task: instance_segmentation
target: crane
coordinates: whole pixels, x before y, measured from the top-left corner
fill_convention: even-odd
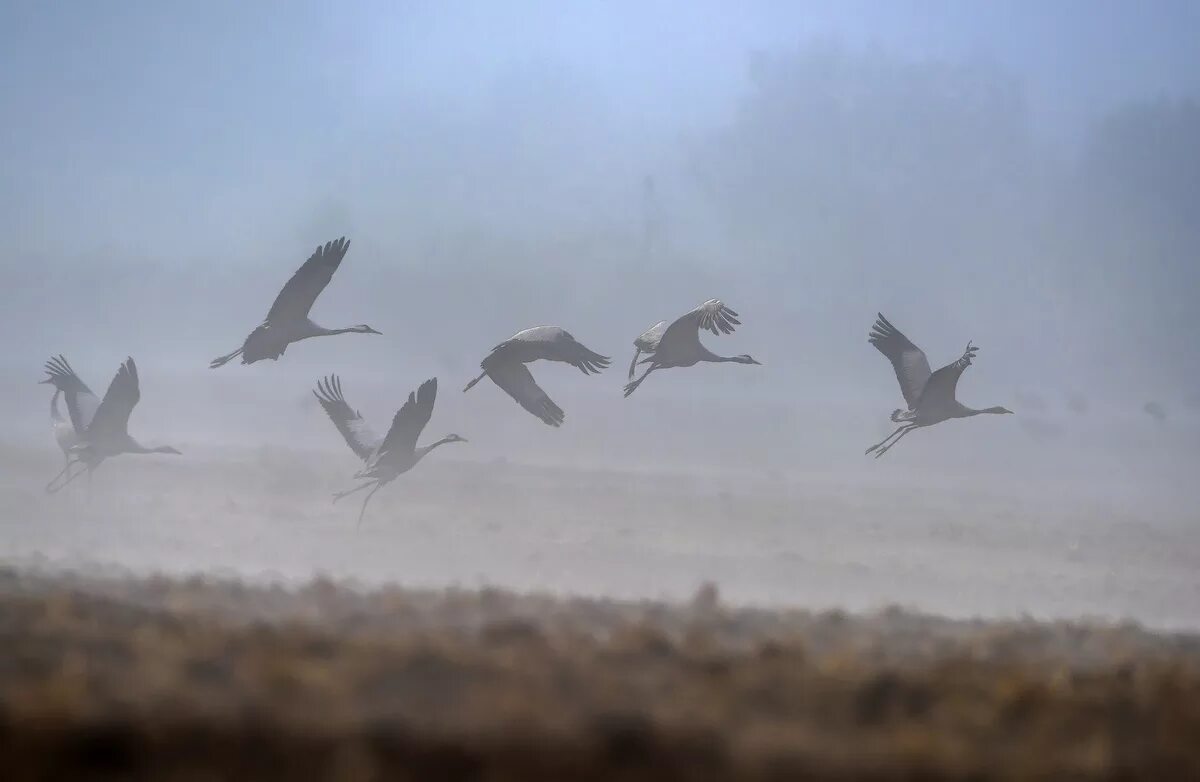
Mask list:
[[[760,362],[745,354],[725,357],[714,354],[702,345],[699,338],[700,329],[705,329],[716,335],[732,333],[739,323],[738,314],[718,299],[710,299],[668,325],[665,320],[657,323],[637,338],[634,343],[636,350],[630,369],[631,380],[638,363],[648,363],[649,367],[639,378],[627,384],[624,390],[625,397],[631,395],[652,371],[676,367],[689,367],[701,362],[754,364],[759,366]],[[642,353],[648,353],[649,357],[638,361]]]
[[[350,407],[343,396],[340,379],[337,375],[329,375],[318,382],[314,395],[353,452],[366,464],[354,477],[368,481],[354,488],[334,494],[334,501],[367,488],[371,489],[364,500],[357,521],[361,524],[369,500],[378,489],[410,470],[429,453],[443,444],[468,441],[457,434],[451,434],[433,443],[418,447],[415,442],[431,418],[437,392],[437,378],[423,382],[415,393],[410,392],[407,400],[394,417],[389,431],[382,439],[374,433],[359,412]]]
[[[463,391],[469,391],[486,375],[523,408],[548,425],[558,427],[565,420],[565,414],[535,382],[531,373],[524,365],[540,359],[571,364],[585,374],[597,373],[609,366],[610,359],[591,350],[580,343],[567,331],[557,326],[537,326],[519,332],[493,348],[491,353],[480,362],[482,373],[467,384]]]
[[[316,299],[329,283],[342,262],[351,242],[342,237],[318,247],[285,284],[272,305],[264,322],[252,331],[239,349],[213,360],[209,367],[216,369],[241,354],[243,365],[269,358],[277,361],[291,343],[314,337],[350,333],[380,334],[380,332],[365,324],[330,330],[318,325],[309,318],[309,313]]]
[[[969,342],[961,358],[932,373],[926,355],[879,312],[876,321],[869,335],[869,340],[892,364],[908,409],[895,409],[891,416],[891,421],[901,423],[900,427],[879,443],[867,449],[866,454],[875,453],[875,458],[879,458],[911,431],[955,418],[964,418],[982,414],[1012,414],[1011,410],[999,406],[982,409],[970,408],[955,400],[956,386],[963,371],[972,364],[977,348]]]
[[[106,459],[123,454],[146,454],[155,453],[180,455],[180,451],[170,446],[145,447],[129,435],[127,429],[130,414],[140,399],[139,379],[135,362],[131,357],[123,362],[102,399],[98,401],[95,395],[74,372],[64,357],[60,355],[48,361],[45,366],[48,377],[41,382],[53,384],[65,398],[72,427],[78,442],[70,447],[70,453],[74,458],[68,461],[67,467],[46,487],[48,492],[56,492],[86,471],[90,481],[92,472]],[[57,478],[68,472],[70,466],[77,463],[83,464],[86,469],[77,471],[60,484],[55,485]]]

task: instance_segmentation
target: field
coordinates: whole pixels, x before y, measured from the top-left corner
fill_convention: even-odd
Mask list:
[[[949,478],[935,491],[915,492],[900,479],[859,486],[847,477],[628,472],[442,460],[380,492],[359,529],[356,505],[330,505],[328,492],[345,485],[324,453],[256,451],[112,463],[97,474],[95,485],[47,498],[39,487],[55,470],[52,451],[11,447],[1,451],[0,747],[6,779],[972,779],[1200,779],[1200,583],[1200,546],[1188,513],[1149,513],[1147,503],[1058,497],[1041,486],[989,490]]]

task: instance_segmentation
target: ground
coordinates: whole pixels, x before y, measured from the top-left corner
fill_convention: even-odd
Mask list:
[[[1197,534],[1185,516],[1155,515],[1146,504],[1067,500],[1039,487],[990,492],[964,483],[921,492],[902,481],[858,485],[838,476],[656,474],[441,460],[384,488],[358,529],[356,505],[328,503],[346,473],[332,455],[277,451],[116,461],[97,474],[94,487],[47,498],[39,487],[54,472],[53,454],[0,448],[0,750],[6,779],[1001,779],[1200,779],[1200,613]]]

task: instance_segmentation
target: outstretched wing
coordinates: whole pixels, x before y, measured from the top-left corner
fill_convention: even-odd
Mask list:
[[[565,414],[536,383],[532,375],[524,364],[513,362],[499,362],[486,368],[489,376],[496,384],[526,410],[550,426],[560,426],[565,418]]]
[[[431,418],[437,391],[437,379],[433,378],[423,382],[415,393],[410,392],[408,399],[394,417],[392,424],[374,460],[378,461],[384,459],[390,454],[403,454],[410,455],[415,451],[417,439]]]
[[[331,375],[318,382],[314,395],[317,399],[352,451],[365,461],[375,452],[382,441],[370,428],[359,412],[352,409],[345,400],[341,390],[340,378],[336,375]]]
[[[736,326],[740,324],[737,313],[717,299],[711,299],[667,325],[655,349],[670,352],[681,349],[696,348],[699,344],[699,330],[704,329],[716,335],[732,333]]]
[[[51,383],[63,393],[73,428],[79,433],[84,433],[93,419],[100,404],[100,400],[72,369],[64,356],[60,355],[49,359],[43,367],[49,376],[43,382]]]
[[[318,247],[303,265],[298,269],[284,286],[275,300],[267,316],[267,322],[276,322],[306,318],[316,299],[328,284],[347,252],[350,242],[343,237]]]
[[[877,348],[892,364],[906,402],[910,409],[914,409],[923,391],[931,376],[931,370],[926,355],[880,313],[877,313],[877,319],[869,336],[869,342]]]
[[[559,359],[574,366],[585,374],[598,373],[610,365],[611,359],[595,352],[578,342],[567,332],[563,331],[564,338],[558,344]]]
[[[963,371],[972,364],[977,348],[969,343],[962,356],[957,360],[941,368],[932,374],[925,386],[918,403],[921,408],[936,409],[955,404],[956,386]]]
[[[88,440],[127,434],[128,420],[133,409],[140,399],[139,381],[136,366],[132,358],[127,358],[117,372],[87,429]]]

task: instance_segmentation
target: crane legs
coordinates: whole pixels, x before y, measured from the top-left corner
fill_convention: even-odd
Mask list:
[[[333,496],[333,502],[335,503],[342,498],[373,486],[377,486],[378,482],[373,480],[351,489],[343,491],[335,492]]]
[[[72,461],[53,479],[46,485],[45,490],[48,493],[56,493],[62,489],[85,472],[89,475],[89,486],[92,472],[90,467],[77,471],[73,474],[68,475],[67,479],[59,483],[57,483],[62,476],[69,471],[70,467],[75,464],[82,464],[82,462],[76,461]]]
[[[655,364],[651,364],[644,374],[636,380],[627,384],[624,389],[624,395],[626,398],[635,391],[651,372],[658,368]]]
[[[895,435],[902,435],[912,428],[917,428],[913,424],[906,422],[890,434],[882,441],[872,446],[865,451],[865,455],[868,455],[884,446],[895,436],[897,442],[900,438]],[[877,457],[887,450],[892,445],[887,445],[877,456]],[[892,441],[893,446],[895,441]]]
[[[367,494],[361,507],[357,522],[356,527],[360,527],[364,516],[367,505],[375,492],[384,485],[383,482],[377,482],[372,490]]]
[[[887,438],[877,445],[867,450],[867,454],[878,449],[875,455],[876,459],[880,457],[897,443],[908,433],[915,429],[920,427],[915,424],[906,424],[894,432]],[[887,440],[891,440],[890,444]]]
[[[340,499],[351,494],[370,488],[371,490],[367,495],[360,510],[357,525],[360,526],[368,503],[375,492],[384,485],[384,481],[377,480],[373,480],[349,490],[337,492],[332,496],[335,503]]]
[[[239,348],[233,352],[217,358],[210,362],[210,368],[214,369],[223,365],[239,355],[243,353],[243,348]]]
[[[46,484],[45,491],[48,493],[53,493],[62,487],[54,488],[55,483],[65,474],[68,473],[73,462],[67,457],[66,463],[63,469],[57,474]]]

